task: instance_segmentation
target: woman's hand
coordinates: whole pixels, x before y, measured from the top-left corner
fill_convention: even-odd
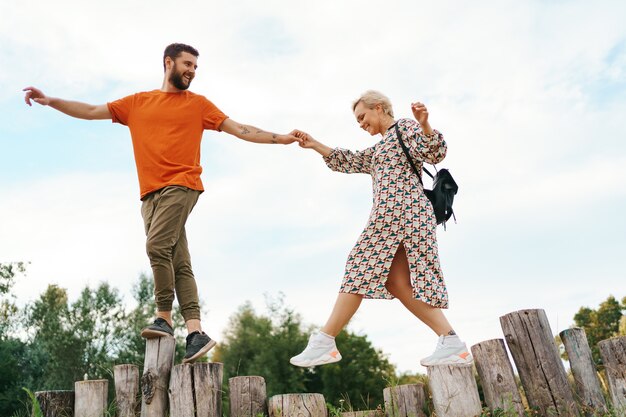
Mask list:
[[[427,134],[432,134],[433,132],[432,128],[431,128],[428,120],[429,114],[427,109],[425,105],[421,102],[411,103],[411,109],[416,120],[421,126],[424,133]]]

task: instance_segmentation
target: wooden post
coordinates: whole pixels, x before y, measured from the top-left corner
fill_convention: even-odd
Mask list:
[[[75,406],[74,413],[75,417],[103,417],[107,409],[108,403],[108,380],[87,380],[75,382]]]
[[[195,363],[193,366],[193,371],[196,405],[196,417],[222,417],[222,397],[223,391],[222,387],[223,381],[223,363],[215,362],[217,363]]]
[[[473,373],[472,365],[436,365],[427,367],[430,388],[435,411],[438,417],[473,417],[481,413],[481,404],[475,379]]]
[[[223,365],[219,363],[196,363],[178,365],[173,368],[171,376],[169,389],[170,417],[222,417],[222,406],[221,402]]]
[[[520,394],[516,384],[513,369],[507,354],[503,339],[492,339],[473,345],[471,349],[482,385],[485,401],[488,407],[492,410],[500,409],[508,413],[507,415],[513,415],[524,416],[524,408]]]
[[[593,416],[599,413],[603,414],[608,412],[607,405],[604,398],[591,352],[584,329],[580,328],[572,328],[560,332],[560,336],[566,349],[575,383],[576,391],[584,412],[588,416]]]
[[[343,412],[341,413],[341,417],[384,417],[384,413],[383,413],[382,409],[377,409],[373,410],[367,410],[359,411]]]
[[[288,394],[276,395],[269,398],[268,405],[269,413],[270,417],[327,417],[327,410],[323,394],[302,393],[304,394]]]
[[[424,410],[426,398],[423,384],[408,384],[384,388],[383,392],[386,417],[426,417]]]
[[[241,376],[230,378],[229,381],[230,417],[255,417],[260,414],[267,415],[267,410],[266,403],[267,399],[266,392],[266,386],[264,378],[259,376]]]
[[[66,417],[73,417],[74,413],[74,406],[75,398],[74,391],[68,390],[58,390],[54,391],[43,391],[35,392],[34,394],[39,404],[42,413],[42,417],[57,417],[61,416]]]
[[[164,417],[168,409],[168,390],[170,375],[175,353],[175,341],[174,337],[168,336],[146,340],[146,350],[143,375],[141,379],[142,396],[141,417]]]
[[[598,345],[601,357],[604,365],[609,387],[609,391],[614,408],[618,415],[626,415],[626,336],[622,336],[600,341]]]
[[[567,379],[565,369],[560,357],[544,310],[535,309],[533,310],[522,310],[502,316],[500,320],[507,344],[515,363],[530,406],[538,410],[540,415],[573,416],[579,416],[578,408],[572,391]]]
[[[135,417],[138,409],[139,401],[138,393],[139,383],[139,370],[136,365],[126,364],[114,366],[114,373],[115,391],[116,395],[115,399],[118,417]]]
[[[192,364],[181,364],[173,367],[171,374],[169,390],[170,417],[195,417],[195,409],[193,389]]]

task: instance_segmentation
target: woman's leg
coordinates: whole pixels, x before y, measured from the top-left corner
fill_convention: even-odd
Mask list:
[[[339,293],[335,304],[330,316],[321,331],[334,338],[347,324],[356,312],[358,309],[362,301],[362,296],[357,294]]]
[[[403,243],[398,249],[394,258],[386,284],[386,288],[397,298],[402,302],[405,307],[419,319],[427,325],[440,337],[434,353],[419,362],[424,366],[430,366],[440,364],[471,363],[472,357],[465,344],[458,338],[441,310],[414,298],[410,278],[410,272]]]
[[[429,327],[439,336],[444,335],[454,334],[453,330],[446,318],[442,310],[414,298],[412,286],[410,280],[410,271],[404,246],[401,242],[394,257],[385,286],[389,292],[397,298],[408,310]]]

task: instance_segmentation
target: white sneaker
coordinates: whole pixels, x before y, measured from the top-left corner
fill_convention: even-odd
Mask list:
[[[459,339],[458,336],[440,336],[434,353],[420,361],[421,366],[428,366],[450,364],[469,364],[473,362],[472,356],[468,350],[466,344]]]
[[[334,339],[329,336],[326,336],[319,333],[315,333],[310,336],[307,346],[302,353],[290,359],[290,364],[301,367],[311,367],[319,365],[334,363],[340,361],[342,357],[337,348]]]

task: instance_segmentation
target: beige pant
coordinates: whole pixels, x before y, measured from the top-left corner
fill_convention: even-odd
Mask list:
[[[192,270],[185,229],[187,219],[198,199],[200,192],[181,186],[168,186],[144,197],[141,210],[147,238],[146,248],[153,272],[155,289],[154,290],[158,311],[171,311],[173,302],[176,294],[185,321],[192,319],[200,319],[200,313],[197,287]]]

